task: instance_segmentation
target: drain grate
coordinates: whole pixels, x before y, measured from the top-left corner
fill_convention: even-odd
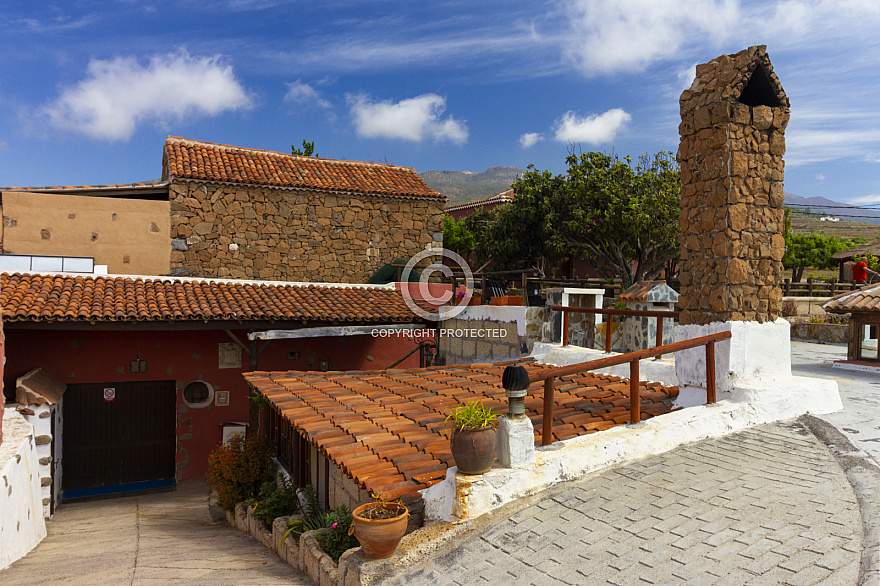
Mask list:
[[[68,504],[94,501],[136,496],[159,493],[172,492],[177,488],[174,486],[161,487],[139,490],[112,493],[79,497],[73,498],[62,499],[61,504]]]

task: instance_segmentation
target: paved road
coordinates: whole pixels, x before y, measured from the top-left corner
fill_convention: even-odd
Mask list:
[[[211,519],[208,505],[209,487],[204,481],[182,484],[175,492],[73,504],[61,507],[48,525],[48,537],[25,557],[0,572],[0,584],[7,585],[188,585],[192,584],[231,585],[309,585],[313,582],[273,554],[250,536]]]
[[[483,530],[391,582],[397,584],[469,585],[474,584],[664,584],[797,585],[804,584],[855,585],[859,579],[863,534],[858,502],[844,471],[826,447],[799,421],[763,426],[721,438],[683,446],[668,453],[600,473],[544,493],[535,503],[514,512],[499,511]]]
[[[792,372],[796,375],[837,380],[844,407],[843,411],[821,416],[824,420],[829,422],[846,435],[854,445],[872,456],[876,462],[880,463],[880,373],[866,372],[840,369],[832,366],[833,360],[846,360],[846,345],[820,344],[797,341],[792,341]]]

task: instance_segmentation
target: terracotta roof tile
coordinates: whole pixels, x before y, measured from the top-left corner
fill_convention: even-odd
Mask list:
[[[183,179],[261,185],[283,188],[297,188],[339,192],[350,192],[372,194],[401,199],[426,199],[445,204],[447,198],[428,187],[412,168],[383,164],[317,158],[203,142],[176,137],[168,137],[165,144],[163,162],[163,179]]]
[[[257,372],[244,375],[251,387],[266,397],[272,406],[283,414],[301,434],[344,470],[361,486],[389,498],[405,495],[417,496],[419,491],[442,479],[453,462],[449,444],[451,429],[445,418],[455,406],[477,399],[501,412],[506,412],[506,398],[500,384],[502,371],[507,363],[390,371],[331,373],[301,372]],[[565,439],[604,430],[629,421],[629,384],[621,378],[586,372],[559,378],[556,387],[553,431],[555,439]],[[642,382],[640,386],[642,417],[646,419],[670,411],[670,400],[677,395],[677,388]],[[543,407],[542,383],[533,383],[526,401],[527,415],[536,426],[535,440],[539,440]],[[524,364],[533,373],[548,367],[539,364]]]
[[[822,306],[826,312],[837,313],[868,312],[880,312],[880,286],[874,285],[859,290],[843,293],[836,296]]]
[[[391,322],[414,323],[423,321],[409,310],[399,290],[387,288],[337,287],[178,279],[3,273],[0,277],[0,301],[3,307],[3,321],[102,321],[188,321],[195,320],[252,321],[300,321],[386,323]]]

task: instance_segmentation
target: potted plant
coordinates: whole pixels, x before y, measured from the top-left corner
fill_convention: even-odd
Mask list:
[[[387,501],[382,499],[374,493],[375,501],[357,507],[352,513],[352,523],[349,529],[349,534],[356,537],[366,557],[373,559],[383,559],[393,555],[399,542],[405,534],[409,517],[408,508],[398,501]]]
[[[495,459],[497,443],[497,415],[489,408],[484,407],[481,401],[473,401],[466,405],[457,407],[446,419],[453,421],[453,431],[451,439],[451,450],[459,472],[466,474],[482,474],[490,469]]]

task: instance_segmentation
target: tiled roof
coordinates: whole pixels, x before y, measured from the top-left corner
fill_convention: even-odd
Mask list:
[[[822,306],[826,312],[837,313],[866,312],[880,312],[880,285],[874,285],[858,290],[844,293],[836,296]]]
[[[478,399],[499,413],[507,412],[507,402],[501,381],[504,363],[367,372],[252,372],[244,375],[251,387],[266,398],[297,430],[361,486],[386,498],[417,495],[417,491],[439,482],[454,463],[450,450],[451,426],[445,420],[454,407]],[[553,432],[557,441],[601,431],[629,422],[629,383],[617,377],[586,372],[556,379]],[[641,382],[640,387],[642,418],[670,412],[670,400],[678,394],[677,387],[664,388],[658,383]],[[526,399],[526,413],[535,426],[538,440],[543,408],[543,382],[532,384]],[[529,372],[544,369],[546,365],[524,364]]]
[[[446,212],[452,212],[474,208],[489,205],[496,205],[509,203],[513,201],[514,197],[514,192],[513,188],[511,188],[488,198],[448,207],[446,208]]]
[[[197,141],[176,137],[166,139],[163,161],[163,179],[190,179],[223,182],[262,185],[285,188],[300,188],[371,194],[407,199],[427,199],[445,203],[446,197],[429,188],[412,168],[381,164],[308,157]]]
[[[3,273],[0,277],[0,301],[3,307],[3,322],[83,322],[228,320],[233,321],[276,321],[299,320],[346,323],[422,322],[408,308],[400,291],[389,288],[361,287],[339,287],[171,278],[149,278]]]

